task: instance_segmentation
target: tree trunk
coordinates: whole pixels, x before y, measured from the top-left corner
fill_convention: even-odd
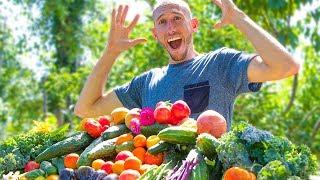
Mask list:
[[[56,109],[54,113],[57,119],[58,126],[60,126],[64,124],[63,114],[61,109],[59,108],[60,109]]]

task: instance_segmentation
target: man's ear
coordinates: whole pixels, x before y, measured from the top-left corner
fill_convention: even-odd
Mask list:
[[[193,32],[197,32],[198,31],[199,23],[198,19],[197,18],[193,18],[192,20],[191,18],[191,24],[193,31]]]
[[[157,40],[158,40],[156,33],[156,32],[155,28],[153,28],[151,29],[153,37]]]

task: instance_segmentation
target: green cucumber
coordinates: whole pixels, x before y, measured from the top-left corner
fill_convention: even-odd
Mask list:
[[[202,157],[198,159],[201,159],[198,165],[196,165],[196,166],[193,170],[191,174],[191,176],[190,180],[208,180],[209,178],[209,170],[207,165],[203,157]]]
[[[113,138],[102,142],[98,144],[94,147],[88,152],[88,157],[90,161],[92,161],[96,159],[103,158],[107,157],[114,156],[116,152],[115,149],[116,149],[115,144],[117,138]]]
[[[50,163],[51,162],[46,161],[42,161],[40,164],[40,169],[41,169],[45,172],[46,176],[53,175],[54,175],[58,174],[57,168]]]
[[[115,125],[110,127],[105,131],[103,132],[102,136],[104,140],[106,140],[110,139],[115,138],[123,134],[125,134],[131,132],[130,129],[127,128],[125,124],[118,124],[120,125]]]
[[[20,175],[19,179],[26,180],[35,180],[35,179],[39,180],[46,179],[44,178],[45,176],[45,172],[43,170],[39,169],[35,169],[33,170]]]
[[[154,145],[149,148],[148,147],[148,152],[154,155],[168,150],[171,144],[164,141],[159,141],[158,143]]]
[[[196,141],[196,145],[200,152],[202,152],[208,159],[213,160],[214,160],[217,154],[216,149],[220,144],[219,140],[217,139],[213,136],[207,133],[203,133],[199,135]]]
[[[146,135],[144,136],[148,137],[152,135],[156,135],[162,130],[168,127],[168,125],[155,123],[155,124],[148,126],[141,126],[141,134]]]
[[[57,143],[56,143],[49,147],[41,153],[35,158],[36,162],[40,162],[54,158],[78,151],[85,148],[86,147],[94,140],[90,135],[84,132],[80,132]]]
[[[196,129],[192,128],[175,126],[174,126],[163,129],[159,132],[158,137],[162,140],[169,143],[176,144],[195,144],[197,136],[197,132]]]
[[[128,141],[126,142],[125,142],[119,145],[117,145],[115,149],[117,153],[121,152],[122,151],[126,151],[124,150],[132,152],[135,148],[134,145],[133,141]]]
[[[93,161],[89,159],[88,154],[90,151],[100,143],[103,142],[103,139],[100,135],[100,137],[96,139],[81,153],[79,158],[77,162],[77,167],[79,168],[81,166],[90,166],[92,162]]]

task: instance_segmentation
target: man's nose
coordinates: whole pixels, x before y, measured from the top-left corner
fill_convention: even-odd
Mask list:
[[[168,28],[167,26],[168,30],[168,34],[170,35],[173,35],[174,34],[176,30],[175,26],[172,21],[169,21],[168,24]]]

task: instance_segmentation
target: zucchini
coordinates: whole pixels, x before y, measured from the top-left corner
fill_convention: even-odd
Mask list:
[[[117,144],[115,149],[117,153],[122,152],[120,151],[124,151],[126,150],[131,152],[135,149],[133,141],[129,141],[125,142],[119,145],[118,146]]]
[[[76,133],[76,134],[68,138],[56,143],[49,147],[41,153],[35,158],[36,162],[40,162],[64,155],[78,151],[85,148],[86,147],[93,141],[93,139],[90,135],[85,132],[79,132],[81,133]]]
[[[45,172],[41,169],[34,169],[34,170],[24,173],[20,175],[19,179],[28,180],[33,180],[37,179],[41,180],[42,179],[46,179],[44,178],[45,176]]]
[[[148,147],[148,152],[154,155],[168,150],[171,144],[164,141],[159,141],[158,143],[154,145],[149,148]]]
[[[88,152],[88,157],[90,161],[92,161],[96,159],[103,158],[107,157],[114,156],[116,152],[115,149],[116,149],[115,144],[117,138],[113,138],[102,142],[98,144],[94,147]]]
[[[105,131],[104,131],[102,135],[103,139],[103,140],[107,140],[110,139],[115,138],[123,134],[125,134],[131,132],[130,129],[127,128],[125,124],[118,124],[120,125],[115,125],[110,127]]]
[[[79,168],[81,166],[90,166],[92,162],[93,161],[88,158],[88,153],[96,146],[100,143],[103,142],[103,139],[100,135],[100,137],[96,139],[81,153],[79,158],[77,162],[77,167]]]
[[[40,169],[41,169],[45,172],[46,176],[53,175],[54,175],[58,174],[57,168],[53,166],[50,162],[46,161],[44,161],[40,163]]]
[[[175,126],[174,126],[163,129],[159,132],[158,137],[162,140],[169,143],[176,144],[195,144],[197,136],[197,132],[196,129],[192,128]]]
[[[161,124],[155,123],[155,124],[148,126],[141,126],[141,134],[146,135],[144,136],[148,137],[152,135],[156,135],[162,130],[168,127],[168,125]]]

